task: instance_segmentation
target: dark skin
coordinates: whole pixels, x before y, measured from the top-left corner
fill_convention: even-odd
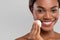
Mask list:
[[[42,27],[38,27],[40,26],[36,23],[38,22],[33,22],[32,28],[30,33],[29,33],[22,37],[15,39],[18,40],[29,40],[29,38],[32,40],[60,40],[60,34],[55,32],[53,29],[53,28],[59,17],[59,6],[57,0],[38,0],[34,3],[33,7],[33,11],[32,12],[34,19],[35,20],[40,20],[42,24]]]

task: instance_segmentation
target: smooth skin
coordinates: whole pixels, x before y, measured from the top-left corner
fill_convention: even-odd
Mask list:
[[[40,20],[42,24],[42,25],[41,29],[38,24],[36,23],[38,22],[33,22],[32,28],[30,33],[27,34],[22,37],[17,38],[16,40],[30,40],[28,39],[33,40],[60,40],[60,34],[55,32],[53,28],[54,28],[54,26],[57,21],[59,17],[59,8],[58,1],[56,0],[36,0],[36,1],[33,6],[33,9],[32,14],[34,18],[34,20]]]

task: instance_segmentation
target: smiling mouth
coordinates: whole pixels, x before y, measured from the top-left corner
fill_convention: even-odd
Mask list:
[[[49,23],[47,20],[46,22],[42,22],[42,25],[47,26],[51,26],[54,22],[53,21],[49,21]]]
[[[44,22],[42,23],[48,25],[52,23],[53,22]]]

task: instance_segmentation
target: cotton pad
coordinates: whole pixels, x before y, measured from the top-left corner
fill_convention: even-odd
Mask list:
[[[41,27],[41,21],[40,20],[36,20],[37,24]]]

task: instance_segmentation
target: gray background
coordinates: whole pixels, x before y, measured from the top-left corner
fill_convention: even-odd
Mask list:
[[[24,35],[30,31],[33,21],[33,17],[28,7],[28,0],[0,0],[0,40],[14,40],[16,38]],[[60,17],[56,25],[55,26],[54,31],[55,29],[55,31],[60,33]]]

